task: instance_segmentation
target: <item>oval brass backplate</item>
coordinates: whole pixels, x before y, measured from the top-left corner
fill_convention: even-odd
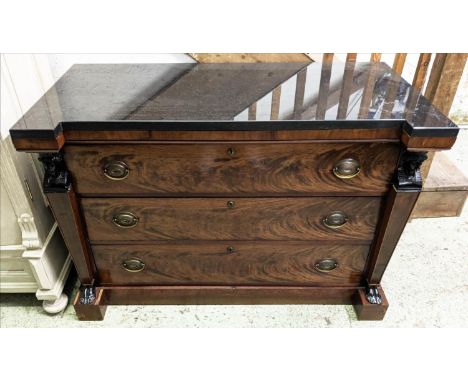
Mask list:
[[[235,201],[231,200],[230,199],[227,203],[227,206],[230,208],[234,208],[235,206]]]
[[[138,272],[142,271],[145,267],[145,263],[139,259],[134,258],[132,259],[128,259],[123,261],[122,263],[122,267],[129,272]]]
[[[349,219],[348,218],[346,214],[340,211],[334,211],[324,218],[322,222],[326,227],[335,229],[341,227],[347,223]]]
[[[109,161],[104,167],[103,171],[105,176],[113,180],[121,180],[126,179],[129,173],[129,169],[126,163],[121,161]]]
[[[114,224],[121,228],[131,228],[135,226],[138,222],[138,218],[133,214],[129,212],[121,212],[123,213],[116,214],[112,219]]]
[[[354,159],[350,158],[346,158],[339,161],[333,168],[333,172],[335,176],[341,179],[350,179],[358,175],[361,169],[358,161]]]
[[[236,154],[236,150],[233,148],[231,147],[227,149],[227,151],[228,155],[232,157],[233,156]]]
[[[327,273],[337,268],[338,266],[338,264],[336,260],[329,258],[325,259],[323,259],[319,261],[315,264],[315,268],[321,272]]]

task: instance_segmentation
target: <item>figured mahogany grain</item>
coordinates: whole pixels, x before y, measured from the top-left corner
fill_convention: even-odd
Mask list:
[[[299,197],[297,198],[122,198],[82,198],[81,202],[89,235],[91,241],[108,240],[267,240],[372,240],[379,214],[382,199],[378,197]],[[344,226],[334,229],[324,226],[322,220],[333,211],[343,211],[350,219]],[[111,219],[116,215],[125,212],[131,212],[140,220],[133,228],[122,228],[115,225]],[[229,200],[236,204],[232,209],[228,205]]]
[[[197,242],[178,244],[166,243],[158,245],[138,244],[130,245],[94,245],[93,250],[101,284],[132,285],[275,285],[359,284],[369,250],[369,245],[340,245],[322,244],[315,242],[212,242],[201,245]],[[122,261],[137,258],[145,263],[145,268],[139,272],[128,272],[122,265]],[[318,270],[314,265],[320,261],[332,257],[338,264],[337,268],[325,273]]]
[[[87,146],[71,145],[65,147],[65,160],[74,180],[78,192],[82,194],[117,193],[186,194],[241,194],[248,193],[271,194],[280,193],[303,194],[318,192],[337,192],[356,191],[370,193],[383,193],[387,191],[395,168],[400,145],[393,143],[291,143],[225,142],[215,143],[148,145],[93,145]],[[346,158],[355,158],[361,165],[361,172],[353,179],[338,179],[332,171],[338,161]],[[129,167],[129,176],[123,180],[110,180],[103,174],[103,167],[111,160],[124,161]]]

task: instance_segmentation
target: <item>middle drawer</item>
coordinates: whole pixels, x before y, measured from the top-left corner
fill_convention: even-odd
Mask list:
[[[93,242],[106,241],[183,240],[351,240],[372,241],[382,202],[380,197],[298,197],[296,198],[112,198],[82,198],[81,202],[88,231],[89,239]]]

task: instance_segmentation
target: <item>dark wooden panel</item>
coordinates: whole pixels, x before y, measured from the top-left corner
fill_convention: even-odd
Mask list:
[[[146,198],[119,198],[101,199],[85,198],[81,201],[91,241],[107,240],[283,240],[372,240],[381,204],[381,197],[358,197],[301,198],[202,198],[198,199],[176,198],[162,198],[158,199]],[[343,211],[350,220],[340,228],[331,229],[323,225],[322,220],[333,211]],[[113,216],[123,212],[131,212],[140,220],[133,228],[122,228],[115,225],[112,221]],[[227,205],[231,200],[236,204],[232,208]]]
[[[86,232],[82,220],[76,195],[73,190],[67,192],[51,193],[46,194],[54,216],[57,222],[63,238],[72,258],[80,280],[82,284],[93,284],[95,276],[95,266],[86,236]]]
[[[376,237],[371,250],[367,272],[367,279],[370,284],[379,284],[396,246],[403,231],[407,221],[410,216],[419,195],[419,191],[397,191],[396,188],[392,188],[387,198]]]
[[[218,304],[226,305],[247,304],[349,304],[357,288],[353,287],[283,287],[243,286],[118,286],[112,287],[101,287],[97,289],[104,291],[104,303],[111,305],[119,305],[152,304],[156,305],[205,304],[213,305]]]
[[[77,191],[82,194],[113,193],[190,194],[240,194],[247,193],[272,194],[279,193],[304,194],[316,192],[332,192],[363,191],[368,193],[383,192],[387,190],[396,165],[400,145],[392,143],[318,143],[314,144],[294,143],[285,144],[271,143],[267,144],[253,143],[226,142],[217,144],[210,143],[190,144],[147,145],[66,146],[65,159],[74,179]],[[361,165],[361,173],[353,179],[338,179],[333,173],[333,168],[338,161],[345,158],[355,158]],[[125,162],[129,168],[129,174],[126,179],[117,181],[109,179],[103,174],[103,168],[111,159]]]
[[[92,247],[98,270],[100,284],[135,285],[142,284],[165,285],[276,285],[359,284],[369,250],[369,245],[330,245],[313,242],[216,242],[201,244],[194,242],[182,244],[173,244],[169,243],[157,245],[138,244],[130,245],[97,245]],[[130,259],[139,259],[146,265],[141,272],[130,272],[123,268],[122,262]],[[325,273],[318,270],[314,265],[324,259],[334,259],[338,265],[334,270]]]

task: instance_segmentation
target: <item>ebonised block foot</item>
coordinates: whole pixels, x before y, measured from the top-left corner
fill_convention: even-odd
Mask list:
[[[357,315],[358,320],[383,320],[389,305],[383,290],[380,286],[357,290],[353,297],[353,303],[355,311]]]
[[[100,321],[104,319],[105,314],[107,307],[106,305],[101,305],[102,301],[102,297],[103,291],[101,290],[95,294],[94,289],[88,288],[83,288],[77,295],[74,302],[74,308],[76,313],[79,320],[86,321]]]

